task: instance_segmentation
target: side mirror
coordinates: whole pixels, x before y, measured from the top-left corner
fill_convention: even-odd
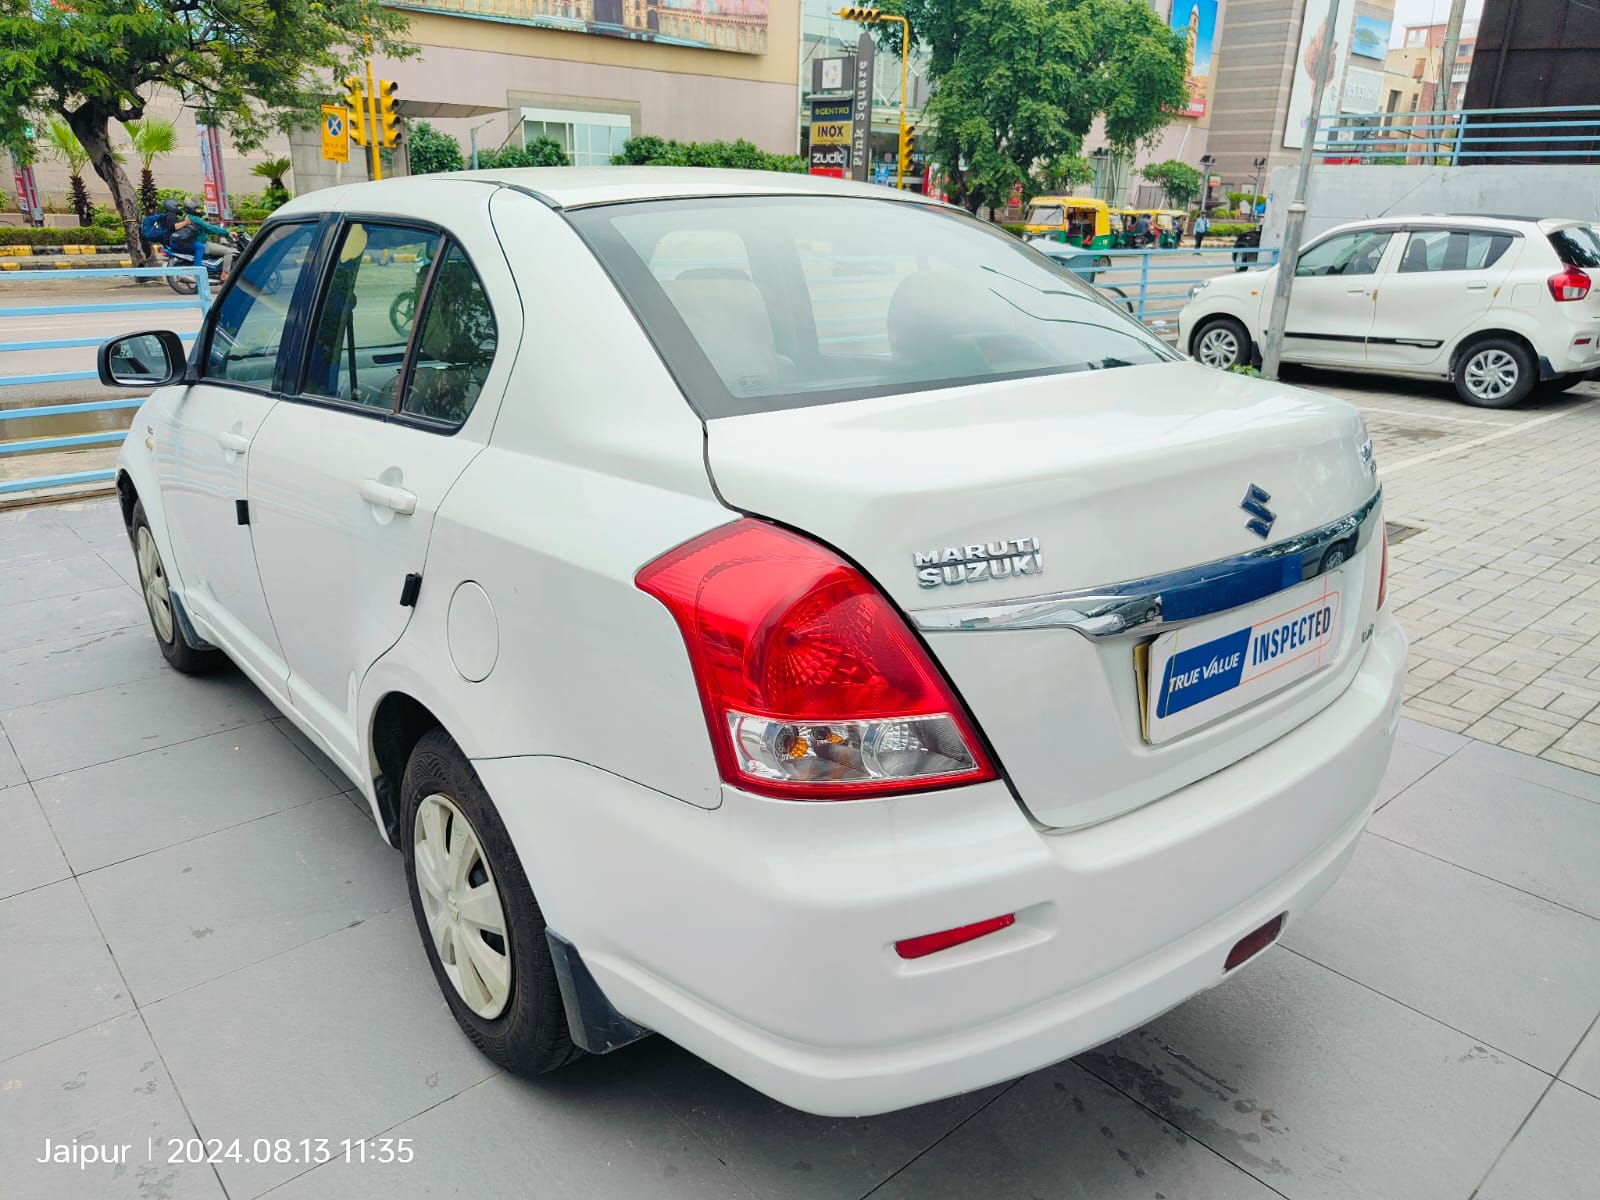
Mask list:
[[[178,335],[165,329],[128,335],[102,343],[97,352],[97,368],[100,381],[106,386],[117,387],[153,388],[171,384],[181,379],[186,371],[187,354]]]

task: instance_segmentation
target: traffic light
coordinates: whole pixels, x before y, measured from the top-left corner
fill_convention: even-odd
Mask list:
[[[377,83],[377,139],[380,146],[387,149],[392,149],[397,145],[398,123],[394,97],[398,87],[398,83],[379,79]]]
[[[861,23],[876,23],[880,21],[882,16],[881,10],[873,7],[858,7],[842,7],[837,14],[840,18]]]
[[[368,144],[365,94],[360,77],[351,76],[343,81],[345,106],[347,110],[347,125],[351,143],[365,148]]]
[[[910,123],[903,123],[900,128],[898,146],[898,173],[901,178],[912,171],[912,157],[914,149],[915,125]]]

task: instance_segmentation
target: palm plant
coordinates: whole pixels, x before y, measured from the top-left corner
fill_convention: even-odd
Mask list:
[[[81,226],[91,226],[93,217],[93,208],[81,173],[89,161],[89,154],[64,118],[51,117],[46,128],[44,142],[47,153],[68,165],[69,169],[71,201]]]
[[[152,168],[154,161],[175,151],[177,143],[177,128],[172,120],[158,117],[126,122],[134,153],[141,162],[141,176],[139,190],[142,212],[154,212],[159,205],[159,195]]]
[[[287,157],[275,157],[256,164],[252,167],[252,174],[267,180],[267,186],[263,197],[265,205],[269,210],[274,209],[287,202],[290,197],[283,178],[291,169],[291,160]]]

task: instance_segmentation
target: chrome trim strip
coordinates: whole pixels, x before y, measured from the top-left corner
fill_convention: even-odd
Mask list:
[[[1243,554],[1154,577],[1005,602],[955,605],[910,613],[915,625],[921,631],[1069,628],[1091,638],[1108,638],[1136,632],[1142,636],[1245,605],[1329,572],[1359,552],[1371,539],[1382,496],[1381,487],[1367,502],[1345,517],[1293,538]]]

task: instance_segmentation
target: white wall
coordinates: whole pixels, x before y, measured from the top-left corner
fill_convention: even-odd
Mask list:
[[[1508,214],[1585,219],[1600,224],[1600,165],[1496,165],[1463,167],[1332,165],[1313,167],[1305,228],[1308,239],[1338,223],[1365,218],[1417,213]],[[1263,234],[1263,245],[1279,245],[1294,187],[1297,168],[1288,166],[1273,169],[1268,187],[1271,197]]]

